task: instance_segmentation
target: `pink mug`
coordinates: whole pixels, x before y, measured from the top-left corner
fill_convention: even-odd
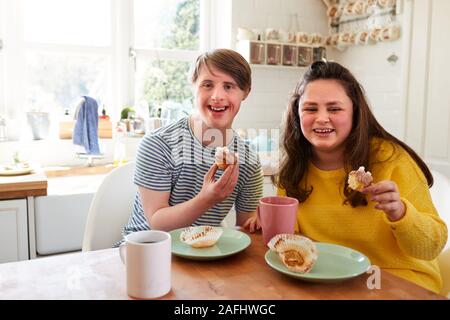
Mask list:
[[[269,197],[264,197],[260,199],[257,209],[257,215],[261,225],[264,243],[267,244],[275,235],[285,233],[290,234],[294,234],[299,201],[294,198],[278,196],[271,196]]]

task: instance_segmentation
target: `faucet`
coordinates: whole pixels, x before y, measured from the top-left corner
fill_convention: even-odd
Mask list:
[[[94,163],[94,159],[103,159],[105,155],[101,154],[96,155],[92,154],[87,154],[77,153],[77,157],[81,159],[87,159],[86,165],[89,167],[92,167]]]

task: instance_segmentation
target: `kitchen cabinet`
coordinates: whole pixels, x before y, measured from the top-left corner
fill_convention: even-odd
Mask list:
[[[24,260],[36,257],[36,243],[34,213],[34,197],[40,195],[46,195],[47,191],[47,180],[44,172],[37,172],[32,174],[20,176],[12,176],[0,177],[0,263]]]
[[[6,200],[0,201],[0,263],[16,261],[29,259],[28,244],[27,199],[16,199],[14,200]]]

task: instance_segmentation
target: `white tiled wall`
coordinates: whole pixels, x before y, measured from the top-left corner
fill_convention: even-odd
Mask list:
[[[326,20],[318,19],[318,17],[325,17],[326,10],[322,0],[233,0],[233,22],[234,32],[239,26],[244,27],[266,29],[264,28],[289,29],[290,17],[293,14],[298,14],[300,31],[313,32],[327,32]]]
[[[402,78],[404,65],[403,66],[402,45],[402,40],[395,41],[366,46],[353,46],[348,48],[342,52],[335,50],[329,52],[333,59],[347,67],[354,75],[364,88],[373,111],[380,124],[391,133],[400,139],[404,139],[405,121],[403,82]],[[388,63],[387,58],[394,53],[400,59],[394,64]]]
[[[262,128],[269,129],[279,128],[283,113],[287,105],[289,99],[289,95],[293,90],[298,80],[301,77],[303,70],[295,68],[293,70],[285,69],[281,70],[274,68],[253,68],[253,77],[252,91],[246,101],[242,103],[240,112],[236,118],[234,124],[234,128],[253,128],[258,129]]]
[[[401,39],[396,41],[366,46],[352,46],[341,52],[336,50],[328,49],[328,58],[341,63],[351,71],[364,87],[373,111],[378,120],[389,132],[402,139],[405,131],[405,114],[403,84],[405,80],[401,77],[404,73],[405,64],[403,51],[404,41]],[[232,34],[236,35],[238,26],[253,29],[275,28],[288,29],[291,15],[296,13],[299,18],[300,29],[309,33],[318,32],[324,34],[328,34],[328,25],[326,15],[326,7],[321,0],[243,0],[233,1],[232,16]],[[284,68],[276,69],[264,68],[253,69],[253,89],[247,101],[244,102],[234,124],[235,127],[250,128],[278,128],[290,94],[303,71],[300,67],[292,70]],[[387,58],[392,54],[398,55],[399,60],[394,64],[388,63]],[[401,23],[401,14],[396,17]]]
[[[310,33],[317,32],[324,34],[328,33],[326,14],[326,8],[321,0],[233,0],[232,5],[232,35],[237,35],[237,27],[245,27],[251,29],[259,29],[264,30],[269,28],[289,30],[290,22],[293,14],[297,14],[300,30]],[[287,105],[290,95],[303,72],[302,68],[255,67],[252,71],[253,86],[251,94],[243,104],[234,124],[234,128],[264,128],[268,129],[279,128],[283,113]],[[233,37],[231,46],[235,48],[235,41]]]

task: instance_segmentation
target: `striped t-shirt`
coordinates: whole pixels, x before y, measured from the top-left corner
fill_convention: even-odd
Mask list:
[[[138,149],[134,177],[134,183],[138,186],[157,191],[170,192],[169,205],[174,206],[194,198],[201,190],[204,177],[214,162],[215,148],[205,146],[194,136],[187,117],[174,123],[151,132],[143,138]],[[257,155],[235,132],[231,143],[227,146],[231,152],[239,152],[239,175],[237,184],[229,197],[211,208],[196,220],[192,225],[219,225],[228,213],[234,204],[237,212],[254,212],[262,195],[263,183],[263,177],[260,162]],[[133,212],[128,223],[123,230],[124,236],[132,232],[152,229],[145,217],[139,192],[137,192],[134,203]],[[216,180],[220,177],[223,171],[218,169],[215,176]]]

